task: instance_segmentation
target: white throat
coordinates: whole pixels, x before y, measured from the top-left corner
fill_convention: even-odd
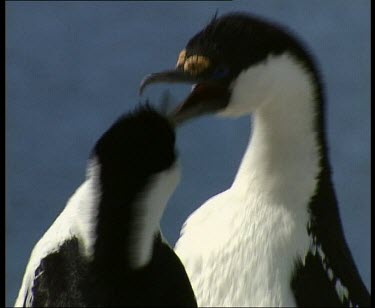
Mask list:
[[[292,270],[297,257],[304,258],[311,244],[306,228],[308,221],[308,203],[316,188],[316,178],[319,172],[319,151],[316,133],[314,131],[314,90],[311,78],[301,65],[288,55],[282,55],[270,59],[265,63],[252,68],[240,75],[233,87],[232,101],[223,115],[236,115],[253,112],[254,118],[252,136],[238,172],[230,189],[210,199],[190,216],[184,226],[181,237],[176,246],[176,251],[184,263],[200,306],[295,306],[295,301],[290,289]]]
[[[314,101],[315,95],[311,76],[304,68],[291,57],[286,55],[270,59],[264,67],[260,79],[267,80],[268,90],[262,94],[254,92],[259,101],[255,101],[256,108],[253,112],[253,131],[248,146],[233,184],[233,189],[249,189],[253,191],[259,188],[277,200],[283,201],[287,204],[294,203],[290,198],[302,198],[312,195],[311,186],[315,187],[315,182],[310,182],[318,175],[319,147],[314,126],[316,109]],[[252,90],[249,85],[249,76],[255,75],[251,69],[243,74],[243,78],[238,80],[234,88],[234,96],[239,96],[246,91]],[[261,187],[255,187],[249,184],[255,182]],[[285,194],[293,190],[295,194]]]

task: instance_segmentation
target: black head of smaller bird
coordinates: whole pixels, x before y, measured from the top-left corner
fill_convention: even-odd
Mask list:
[[[232,13],[213,19],[206,27],[191,38],[184,49],[180,52],[175,69],[148,75],[142,82],[140,88],[140,94],[149,84],[162,82],[179,83],[188,83],[195,84],[190,94],[184,102],[178,106],[172,115],[175,122],[179,123],[191,118],[207,113],[219,113],[230,116],[238,116],[252,112],[266,98],[258,95],[260,91],[266,92],[271,89],[275,78],[282,79],[282,72],[269,70],[269,58],[277,57],[287,53],[306,66],[308,70],[312,70],[314,66],[302,46],[297,40],[281,27],[265,21],[251,15],[240,13]],[[243,98],[244,87],[246,90],[246,103]],[[252,69],[251,73],[244,76],[244,72],[248,71]],[[246,79],[239,83],[239,79]]]
[[[101,168],[102,182],[107,183],[111,186],[119,185],[120,187],[124,187],[124,175],[131,180],[130,182],[149,176],[151,176],[169,168],[176,161],[175,142],[175,132],[173,127],[167,118],[146,104],[141,106],[132,113],[128,113],[120,117],[100,138],[97,142],[92,152],[91,156],[96,159]]]

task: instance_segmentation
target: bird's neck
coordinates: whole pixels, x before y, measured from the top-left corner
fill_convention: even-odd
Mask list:
[[[95,209],[94,215],[90,216],[88,227],[91,233],[90,238],[86,237],[89,243],[89,251],[96,266],[104,266],[108,268],[116,268],[119,262],[122,268],[135,269],[142,267],[148,264],[152,258],[154,243],[160,233],[160,220],[168,200],[177,185],[179,178],[178,164],[174,163],[168,170],[146,177],[140,181],[133,176],[134,187],[126,187],[115,185],[102,185],[100,177],[100,167],[96,167],[89,179],[90,185],[97,187],[91,191],[100,191],[95,202],[90,206]]]
[[[269,299],[268,305],[295,305],[288,283],[294,268],[296,257],[304,259],[311,244],[311,239],[307,229],[310,219],[309,204],[317,189],[320,170],[320,145],[316,122],[317,104],[314,85],[304,70],[289,71],[288,78],[291,82],[288,87],[288,83],[280,82],[281,86],[270,87],[270,92],[266,101],[257,108],[253,115],[252,132],[249,143],[230,191],[235,194],[240,203],[241,220],[248,236],[246,248],[257,257],[250,256],[249,260],[263,259],[261,267],[254,261],[251,266],[251,272],[257,273],[251,286],[252,291],[260,289],[265,293],[254,299],[260,303],[267,293],[273,294]],[[277,275],[269,275],[270,271],[276,271]],[[259,289],[258,284],[262,281],[266,281]],[[267,290],[270,285],[271,291]]]
[[[316,189],[316,179],[320,169],[320,147],[317,130],[316,119],[318,108],[316,89],[309,74],[301,68],[297,68],[288,72],[288,79],[279,82],[275,82],[265,102],[259,106],[253,114],[253,129],[249,143],[232,187],[245,195],[250,191],[261,196],[269,198],[268,202],[275,202],[285,204],[300,204],[304,198],[311,197]]]

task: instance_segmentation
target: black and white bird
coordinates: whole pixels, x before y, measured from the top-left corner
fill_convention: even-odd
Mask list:
[[[166,117],[161,115],[149,106],[145,106],[132,113],[122,116],[97,142],[90,157],[85,180],[70,199],[63,211],[33,249],[23,280],[15,306],[31,307],[122,306],[197,306],[194,294],[183,266],[171,247],[164,241],[159,225],[161,217],[167,202],[179,181],[179,170],[175,148],[175,134],[173,126]]]
[[[195,83],[190,94],[172,115],[177,124],[205,113],[215,113],[223,117],[253,116],[252,135],[233,183],[229,189],[211,198],[190,215],[184,225],[175,248],[185,267],[193,287],[199,306],[285,306],[370,306],[370,296],[358,272],[344,237],[332,180],[326,141],[324,117],[324,101],[322,83],[316,64],[304,45],[283,27],[254,16],[243,13],[231,13],[214,19],[202,30],[192,37],[180,54],[175,69],[149,75],[143,81],[140,88],[141,93],[149,84],[161,82]]]

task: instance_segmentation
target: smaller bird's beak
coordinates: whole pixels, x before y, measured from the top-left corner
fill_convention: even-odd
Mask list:
[[[229,101],[230,93],[226,86],[217,82],[203,79],[180,70],[171,70],[152,74],[145,77],[141,83],[139,91],[140,95],[141,95],[146,87],[151,84],[158,83],[186,83],[195,84],[195,85],[187,98],[183,101],[168,115],[170,119],[176,126],[188,120],[208,113],[212,113],[226,107]]]

